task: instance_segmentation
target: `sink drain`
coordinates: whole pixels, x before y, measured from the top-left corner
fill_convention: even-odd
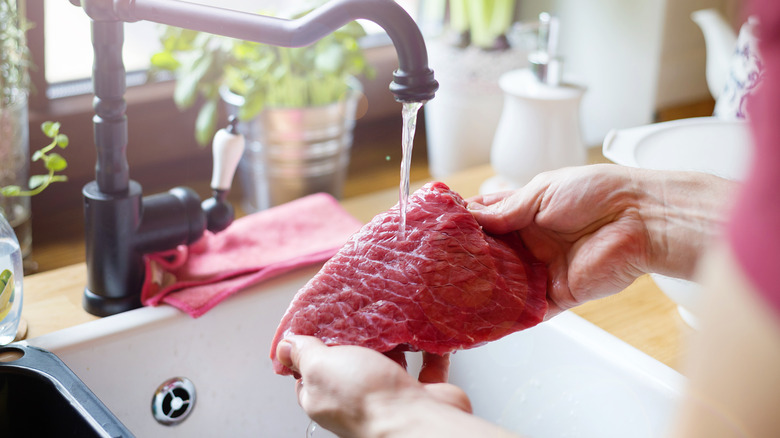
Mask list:
[[[163,383],[157,388],[152,401],[152,412],[155,420],[164,425],[175,425],[180,423],[188,417],[194,408],[196,399],[195,388],[193,384],[189,379],[181,377],[177,377],[168,380]]]

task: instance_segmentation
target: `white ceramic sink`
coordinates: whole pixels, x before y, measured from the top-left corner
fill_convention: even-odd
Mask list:
[[[317,271],[316,267],[294,272],[233,296],[199,319],[193,319],[171,307],[142,308],[28,340],[29,344],[55,352],[92,390],[137,437],[219,436],[242,437],[304,437],[309,421],[297,404],[292,378],[274,375],[268,354],[273,333],[293,294]],[[469,393],[477,414],[530,437],[658,437],[670,420],[683,380],[678,373],[568,312],[544,324],[481,348],[454,354],[450,379]],[[163,381],[180,376],[191,380],[198,395],[190,416],[176,426],[161,426],[152,417],[151,406],[154,392]],[[331,436],[321,431],[314,437]]]
[[[464,389],[473,403],[475,414],[529,438],[544,437],[640,438],[663,437],[670,424],[684,381],[679,373],[609,334],[571,312],[566,312],[534,328],[514,334],[477,349],[458,352],[452,358],[450,381]]]

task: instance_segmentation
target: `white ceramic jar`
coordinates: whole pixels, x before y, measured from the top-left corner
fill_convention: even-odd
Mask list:
[[[563,167],[586,164],[586,153],[581,136],[580,121],[580,102],[585,91],[584,87],[564,82],[560,85],[552,86],[540,82],[528,68],[508,72],[501,76],[499,84],[505,94],[503,108],[491,149],[491,164],[498,175],[484,183],[481,191],[485,193],[518,188],[525,184],[538,173]]]

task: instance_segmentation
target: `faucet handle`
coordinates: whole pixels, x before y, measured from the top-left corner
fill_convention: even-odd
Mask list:
[[[201,203],[201,207],[206,217],[206,227],[209,231],[216,232],[222,231],[232,223],[234,216],[234,210],[227,198],[238,163],[243,153],[245,145],[244,137],[237,130],[237,120],[235,116],[231,116],[228,127],[219,130],[216,134],[213,141],[213,173],[211,182],[212,196]]]
[[[245,141],[243,136],[237,131],[237,117],[231,116],[227,127],[219,130],[214,137],[212,146],[213,160],[213,172],[211,182],[211,188],[214,190],[222,190],[226,191],[230,190],[231,185],[236,169],[245,147]]]

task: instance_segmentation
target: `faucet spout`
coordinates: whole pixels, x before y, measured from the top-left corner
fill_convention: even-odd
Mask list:
[[[299,47],[311,44],[352,21],[359,19],[366,19],[374,22],[383,28],[391,39],[396,49],[399,67],[394,73],[394,80],[389,86],[398,102],[424,102],[433,98],[439,85],[428,65],[427,52],[423,36],[415,22],[404,9],[393,0],[337,0],[329,2],[298,19],[289,20],[174,0],[115,0],[114,10],[119,20],[126,21],[144,20],[261,43],[289,47]]]

